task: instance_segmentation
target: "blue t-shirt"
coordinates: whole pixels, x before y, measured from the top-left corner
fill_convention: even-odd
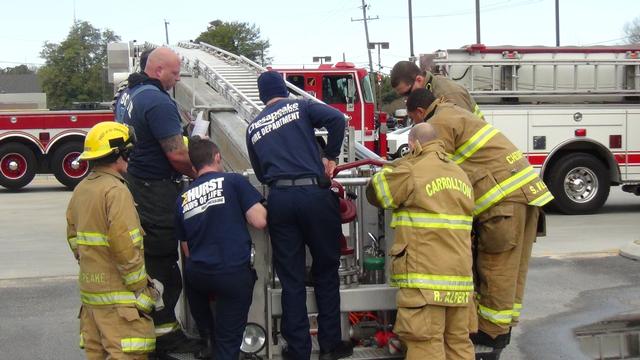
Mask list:
[[[134,127],[137,140],[129,160],[128,172],[135,177],[150,180],[169,179],[175,176],[176,172],[168,160],[159,142],[161,140],[182,133],[181,121],[176,104],[165,91],[145,90],[136,95],[127,106],[123,122]],[[140,84],[130,88],[129,93],[135,92],[137,88],[144,85]]]
[[[251,240],[247,226],[245,214],[251,207],[262,200],[262,195],[242,175],[233,173],[211,172],[202,175],[193,182],[187,191],[183,192],[177,202],[176,223],[176,234],[179,240],[187,242],[190,254],[188,261],[202,271],[215,274],[232,272],[243,266],[247,267],[250,260],[250,252]]]
[[[260,114],[247,126],[246,139],[248,152],[252,166],[257,177],[262,183],[268,184],[277,179],[292,179],[306,177],[325,177],[321,156],[336,158],[339,154],[343,139],[346,123],[344,115],[339,111],[324,104],[308,100],[302,100],[282,99],[264,108]],[[325,127],[328,132],[328,139],[324,154],[321,154],[316,141],[314,129]]]

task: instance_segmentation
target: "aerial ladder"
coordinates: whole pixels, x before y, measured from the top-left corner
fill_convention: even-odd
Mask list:
[[[352,359],[381,359],[402,357],[397,348],[398,344],[391,331],[394,317],[396,289],[385,284],[390,265],[384,259],[391,245],[392,235],[387,214],[369,205],[364,194],[364,189],[370,177],[383,164],[380,157],[355,140],[352,127],[347,127],[343,150],[332,189],[342,195],[340,206],[355,210],[343,217],[343,237],[339,271],[340,281],[342,335],[345,340],[350,338],[358,341]],[[173,95],[183,115],[189,118],[195,112],[203,112],[203,118],[210,121],[209,136],[220,148],[226,170],[242,173],[266,196],[268,188],[260,184],[252,172],[245,144],[245,128],[265,106],[259,99],[257,77],[267,69],[248,59],[207,44],[185,43],[170,47],[182,57],[182,79],[175,87]],[[258,274],[244,340],[241,349],[247,358],[279,359],[284,341],[278,330],[283,310],[281,306],[281,287],[272,266],[268,232],[250,229],[255,253],[253,265]],[[307,302],[315,357],[317,353],[317,309],[312,287],[307,287]],[[186,302],[183,298],[179,305],[180,320],[189,333],[196,334],[195,324],[190,317]],[[319,101],[302,90],[287,82],[288,87],[293,96]],[[173,354],[175,359],[192,359],[189,355]],[[315,131],[318,138],[326,135],[326,130]],[[312,265],[307,255],[307,266]],[[155,47],[146,43],[144,47]]]

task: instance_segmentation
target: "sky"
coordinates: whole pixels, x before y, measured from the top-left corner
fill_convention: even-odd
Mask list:
[[[268,39],[271,45],[268,55],[274,58],[273,65],[277,67],[317,66],[311,62],[313,56],[332,56],[333,62],[340,61],[343,57],[359,66],[369,66],[363,21],[352,21],[362,18],[361,0],[324,0],[320,1],[298,0],[233,0],[229,1],[201,0],[168,1],[116,0],[102,1],[88,0],[2,0],[0,15],[0,67],[9,67],[25,63],[38,66],[44,63],[39,54],[45,41],[58,43],[66,37],[74,19],[90,22],[94,27],[113,30],[125,41],[151,42],[162,45],[165,40],[165,19],[168,23],[169,43],[196,38],[214,20],[247,22],[259,26],[262,37]],[[487,45],[555,45],[555,0],[480,0],[481,12],[481,42]],[[560,0],[560,45],[611,45],[623,43],[623,25],[640,15],[640,0]],[[414,51],[416,55],[475,43],[475,0],[413,0]],[[390,42],[390,49],[381,51],[381,65],[387,74],[395,62],[408,59],[410,54],[408,4],[407,0],[367,0],[369,17],[377,19],[368,22],[370,42]],[[379,64],[377,51],[372,51],[372,57],[375,70]]]

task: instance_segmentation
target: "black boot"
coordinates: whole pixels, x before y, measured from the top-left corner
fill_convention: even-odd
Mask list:
[[[349,341],[340,342],[334,349],[330,350],[332,351],[324,352],[321,348],[319,359],[322,360],[335,360],[347,357],[353,355],[353,344]]]

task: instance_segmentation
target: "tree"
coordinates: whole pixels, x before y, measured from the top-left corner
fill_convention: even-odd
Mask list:
[[[22,64],[14,67],[0,68],[0,74],[17,75],[33,74],[36,72],[34,68],[31,68],[26,65]]]
[[[395,100],[399,98],[395,91],[391,86],[390,76],[382,74],[381,93],[381,104],[386,105],[391,103]]]
[[[270,45],[269,41],[260,39],[260,29],[253,24],[242,22],[228,22],[216,20],[209,23],[207,31],[201,33],[195,41],[204,42],[223,49],[237,55],[242,55],[252,60],[260,63],[264,65],[274,60],[266,56]]]
[[[627,39],[627,42],[631,44],[640,44],[640,17],[636,17],[635,19],[625,24],[624,29],[625,34]]]
[[[58,44],[45,42],[40,56],[45,59],[45,64],[38,73],[42,81],[43,90],[47,93],[48,107],[58,109],[69,108],[72,102],[100,101],[112,98],[112,91],[106,87],[105,74],[107,62],[107,56],[106,51],[108,42],[121,40],[112,30],[101,31],[85,21],[77,21],[71,28],[67,38]]]

